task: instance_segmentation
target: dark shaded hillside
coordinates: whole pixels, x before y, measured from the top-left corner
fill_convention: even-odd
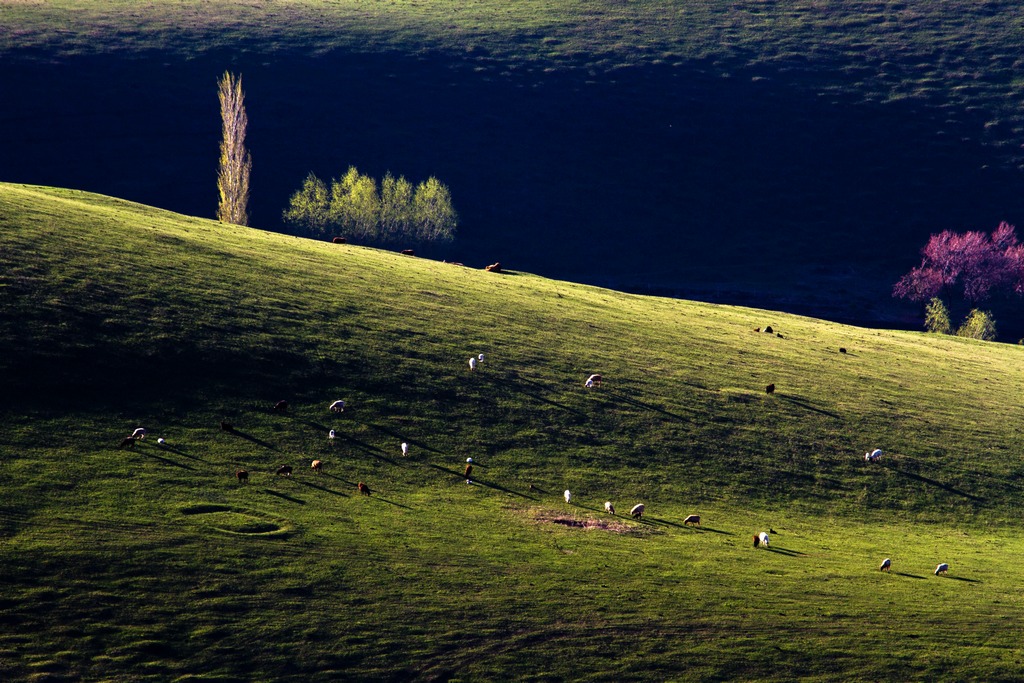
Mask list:
[[[418,180],[434,173],[451,187],[464,224],[456,244],[430,255],[479,265],[495,260],[546,275],[621,288],[773,307],[843,320],[917,326],[918,309],[891,301],[891,283],[917,261],[917,250],[931,232],[943,229],[991,229],[1001,220],[1024,224],[1023,178],[998,148],[982,144],[989,113],[950,107],[939,101],[904,99],[892,103],[858,104],[847,95],[817,96],[801,79],[820,79],[823,65],[779,64],[774,71],[733,70],[726,76],[712,63],[637,66],[606,72],[516,66],[473,56],[330,53],[324,56],[232,52],[195,57],[67,57],[57,63],[5,62],[0,122],[11,134],[0,157],[0,179],[93,190],[199,216],[212,216],[216,205],[215,178],[219,132],[215,79],[227,68],[243,74],[250,124],[249,143],[254,159],[252,224],[280,230],[280,212],[309,170],[327,178],[352,165],[378,177],[388,170]],[[1017,328],[1003,313],[1004,331]]]

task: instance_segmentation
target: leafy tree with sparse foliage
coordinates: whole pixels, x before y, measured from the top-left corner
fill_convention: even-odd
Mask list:
[[[218,181],[220,200],[217,217],[222,222],[240,225],[248,225],[249,184],[252,164],[250,156],[245,147],[247,117],[244,106],[244,96],[240,76],[236,78],[232,73],[225,72],[219,82],[219,96],[222,119],[222,137]]]
[[[305,181],[302,188],[291,197],[289,207],[284,213],[284,221],[289,224],[306,226],[310,233],[318,236],[324,234],[328,226],[329,190],[325,183],[310,172]]]
[[[943,301],[937,297],[933,297],[926,306],[925,327],[929,332],[945,334],[952,334],[952,326],[948,309]]]
[[[957,336],[989,341],[996,339],[996,322],[990,312],[972,309],[963,323],[956,333]]]

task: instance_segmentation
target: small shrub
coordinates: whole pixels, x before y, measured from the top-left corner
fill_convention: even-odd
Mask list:
[[[996,323],[990,312],[973,309],[968,315],[961,327],[956,332],[957,336],[990,341],[996,339]]]

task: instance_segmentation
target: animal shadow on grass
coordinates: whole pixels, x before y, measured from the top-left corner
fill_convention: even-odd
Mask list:
[[[417,449],[423,451],[435,453],[441,453],[436,449],[422,442],[408,437],[388,428],[369,422],[364,422],[363,425],[384,433],[392,437],[397,441],[402,442],[406,442]]]
[[[781,554],[788,556],[793,557],[805,556],[805,553],[785,548],[774,546],[770,546],[764,549],[770,552]]]
[[[158,449],[164,450],[186,458],[203,462],[207,462],[203,458],[190,454],[182,449],[174,446],[164,444],[162,445],[157,445]]]
[[[790,396],[780,395],[776,394],[779,399],[786,401],[800,408],[826,416],[841,420],[841,416],[839,414],[819,408],[810,404],[806,399]]]
[[[315,489],[338,496],[345,497],[349,497],[348,494],[325,487],[308,481],[296,480],[296,483],[311,488]]]
[[[916,575],[903,572],[892,572],[893,574],[904,577],[916,579],[925,579],[926,577],[920,575]]]
[[[611,389],[602,389],[594,390],[604,394],[613,399],[618,403],[631,405],[641,409],[658,413],[679,421],[688,421],[688,418],[660,407],[641,401],[633,397]]]
[[[528,495],[505,487],[497,484],[475,479],[471,480],[476,484],[489,488],[532,500],[538,500],[535,498]]]
[[[948,579],[953,580],[972,583],[982,583],[980,580],[967,578],[965,577],[951,576],[947,574],[943,577]]]
[[[236,435],[260,446],[272,451],[279,452],[278,448],[267,442],[240,430],[235,428],[229,433],[235,435]]]
[[[385,498],[376,494],[372,494],[370,497],[384,502],[397,507],[409,510],[415,509],[411,507]]]
[[[735,535],[731,532],[730,532],[705,526],[699,527],[693,527],[695,531],[703,532],[707,532],[725,535]]]
[[[512,372],[512,379],[520,385],[529,385],[536,388],[536,391],[530,391],[520,386],[519,391],[529,397],[539,401],[566,411],[582,418],[586,418],[589,416],[578,410],[569,407],[540,395],[541,391],[548,392],[553,391],[539,382],[523,377],[516,372]]]
[[[195,468],[187,464],[181,463],[165,457],[150,452],[142,451],[146,456],[160,461],[166,464],[171,465],[185,469],[194,471]]]
[[[664,519],[653,517],[648,517],[646,516],[642,518],[644,521],[654,525],[661,526],[666,526],[680,528],[686,528],[684,525],[674,522],[669,521]]]
[[[302,499],[295,497],[289,495],[284,493],[273,490],[268,488],[269,489],[264,489],[265,492],[276,497],[283,499],[290,502],[296,503],[301,505],[305,505],[306,501]]]
[[[894,464],[882,462],[881,464],[896,474],[942,489],[948,492],[982,504],[986,503],[986,499],[960,490],[956,488],[925,476],[897,468]]]

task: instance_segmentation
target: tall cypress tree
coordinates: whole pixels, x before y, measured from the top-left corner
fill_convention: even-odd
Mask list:
[[[252,162],[245,146],[247,122],[240,76],[236,78],[232,73],[225,72],[219,82],[219,96],[223,126],[218,181],[220,200],[217,217],[222,222],[240,225],[248,225],[249,184]]]

